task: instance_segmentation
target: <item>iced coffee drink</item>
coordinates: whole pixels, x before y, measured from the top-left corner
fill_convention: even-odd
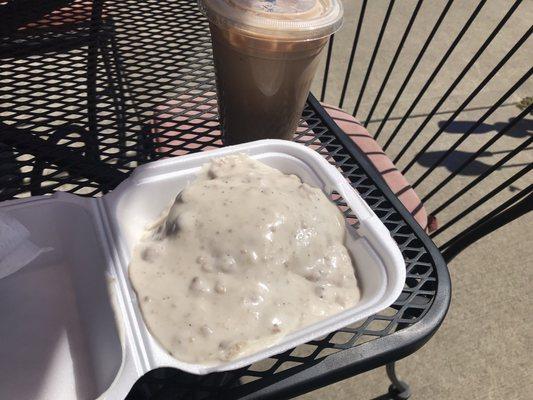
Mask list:
[[[329,38],[340,26],[342,18],[342,8],[339,0],[199,0],[200,6],[210,21],[216,75],[219,110],[224,144],[228,145],[269,138],[290,139],[296,130],[317,66],[320,53]]]

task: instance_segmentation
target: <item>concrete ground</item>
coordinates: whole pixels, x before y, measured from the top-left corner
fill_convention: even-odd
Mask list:
[[[533,392],[533,365],[529,354],[533,346],[533,323],[530,317],[533,305],[532,282],[533,237],[531,230],[533,215],[529,214],[484,238],[463,252],[449,264],[453,287],[452,305],[444,324],[428,344],[415,354],[398,363],[397,373],[412,386],[414,399],[530,399]],[[464,101],[528,29],[533,18],[533,2],[524,1],[431,119],[427,116],[514,2],[489,0],[405,122],[386,153],[392,158],[404,147],[408,137],[426,120],[426,124],[419,138],[397,165],[402,168]],[[441,137],[406,174],[411,183],[415,181],[441,152],[447,149],[507,91],[530,69],[533,44],[530,37],[496,75],[444,132]],[[378,141],[383,146],[411,105],[476,6],[478,2],[462,0],[454,3],[384,127]],[[394,70],[368,125],[368,131],[376,133],[399,88],[446,2],[439,0],[424,1]],[[533,81],[528,79],[514,91],[458,149],[453,159],[436,169],[416,190],[421,196],[428,192],[466,156],[477,149],[521,111],[515,105],[520,99],[533,94]],[[413,0],[403,0],[395,5],[357,113],[358,120],[366,120],[407,23],[417,2]],[[362,31],[344,105],[345,111],[353,111],[389,1],[377,0],[368,3]],[[429,212],[530,136],[532,128],[531,115],[502,138],[481,157],[481,163],[460,175],[425,205]],[[346,20],[343,28],[336,36],[325,101],[337,106],[362,0],[344,0]],[[384,394],[389,384],[383,367],[305,395],[298,399],[369,399]],[[457,202],[438,215],[441,225],[533,160],[531,149],[520,154]],[[517,187],[522,189],[533,181],[530,173],[461,221],[435,241],[442,244],[513,194]],[[323,74],[319,71],[312,91],[320,95]]]

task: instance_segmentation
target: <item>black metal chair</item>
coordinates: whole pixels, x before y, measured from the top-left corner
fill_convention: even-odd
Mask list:
[[[30,0],[12,0],[0,6],[0,19],[4,22],[0,28],[0,59],[12,63],[16,60],[21,60],[21,74],[25,73],[25,65],[31,62],[36,69],[42,69],[43,85],[48,85],[41,96],[32,93],[29,102],[54,103],[47,97],[54,94],[54,77],[47,83],[44,77],[51,72],[47,68],[47,57],[68,57],[69,52],[81,49],[86,67],[84,75],[78,83],[86,86],[86,105],[84,105],[86,118],[69,121],[66,115],[60,125],[49,125],[46,142],[35,136],[29,128],[39,125],[35,121],[47,118],[51,107],[43,107],[42,112],[16,124],[6,124],[0,120],[0,146],[11,146],[9,162],[4,164],[5,172],[4,179],[14,178],[5,184],[1,198],[10,198],[9,186],[26,185],[33,196],[49,192],[50,188],[42,189],[43,177],[57,178],[56,186],[61,186],[61,172],[44,172],[54,168],[52,164],[43,160],[58,158],[52,156],[63,152],[71,162],[65,164],[70,174],[80,170],[78,159],[97,162],[111,180],[105,186],[112,189],[118,182],[111,176],[123,176],[101,162],[102,135],[97,120],[97,106],[102,97],[111,97],[115,110],[116,130],[123,142],[125,94],[115,39],[113,20],[104,16],[104,0],[49,0],[45,2]],[[104,79],[108,90],[97,93],[97,81]],[[25,153],[35,155],[35,161],[22,160],[16,155]],[[97,75],[98,57],[101,57],[105,73]],[[57,109],[72,106],[55,99]],[[8,101],[2,108],[9,113],[11,107],[16,106]],[[76,174],[82,180],[88,179],[87,173]],[[32,165],[29,171],[21,172],[24,167]],[[61,73],[61,71],[53,71],[52,75]]]
[[[528,5],[516,1],[498,17],[499,21],[473,50],[465,51],[463,46],[473,26],[481,20],[486,9],[486,0],[475,3],[455,36],[447,36],[448,47],[443,49],[431,72],[423,72],[420,67],[427,59],[435,37],[448,27],[459,22],[446,19],[454,7],[453,0],[447,1],[441,9],[434,10],[434,22],[419,19],[421,7],[436,7],[418,0],[406,21],[399,22],[396,14],[401,4],[390,0],[386,9],[364,0],[357,2],[359,9],[351,50],[335,45],[335,36],[329,42],[321,84],[321,101],[335,102],[340,108],[350,109],[343,118],[357,117],[415,189],[428,213],[430,235],[438,245],[446,261],[450,261],[471,244],[533,209],[533,186],[530,172],[533,166],[530,146],[533,141],[531,113],[533,105],[530,97],[517,104],[511,100],[530,78],[533,73],[525,46],[533,30],[529,22],[517,23],[515,16]],[[514,75],[520,74],[491,105],[480,107],[473,106],[477,97],[484,94],[497,79],[511,81],[508,65],[525,60],[524,71],[515,71]],[[435,100],[429,111],[416,114],[417,106],[427,98],[432,84],[446,73],[454,78]],[[409,398],[409,387],[396,377],[394,365],[390,363],[386,370],[392,382],[390,393],[394,398]],[[403,34],[395,39],[396,46],[393,51],[383,51],[382,45],[393,22],[402,25]],[[488,50],[496,51],[497,61],[481,72],[482,76],[477,78],[471,73]],[[374,42],[370,57],[360,57],[362,32],[372,32]],[[406,87],[419,83],[416,96],[403,107],[398,104],[407,96]],[[514,111],[508,121],[492,122],[502,106]],[[377,74],[374,68],[378,54],[387,67],[385,74]],[[330,76],[344,73],[341,88],[332,88]],[[516,40],[500,48],[494,45],[505,34]],[[413,33],[416,25],[425,24],[429,29],[426,37]],[[458,96],[457,88],[464,83],[475,83],[473,89]],[[443,106],[451,96],[455,96],[455,107],[450,111],[443,111]],[[477,119],[462,121],[462,114],[479,112]],[[451,58],[460,54],[464,64],[459,70]],[[334,63],[338,59],[346,59],[346,51],[351,51],[346,66]],[[367,22],[376,20],[376,14],[384,15],[380,26]],[[438,121],[436,132],[428,128],[444,115],[445,119]],[[397,117],[392,115],[403,108],[404,113]],[[358,77],[354,72],[363,70],[364,74]],[[386,96],[391,104],[383,104]],[[405,58],[408,52],[416,57]],[[508,22],[514,15],[513,26]]]

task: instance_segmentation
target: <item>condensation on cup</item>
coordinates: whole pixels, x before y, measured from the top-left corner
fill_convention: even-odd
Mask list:
[[[267,138],[291,139],[300,119],[321,52],[331,35],[339,29],[342,23],[343,10],[340,0],[199,0],[199,6],[210,22],[217,85],[218,103],[224,144],[229,145]]]

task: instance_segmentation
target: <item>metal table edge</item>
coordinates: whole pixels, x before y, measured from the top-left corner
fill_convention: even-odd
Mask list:
[[[433,331],[427,333],[431,335],[441,324],[449,308],[451,297],[451,279],[448,267],[439,249],[426,232],[416,221],[400,200],[393,192],[384,180],[382,176],[368,158],[335,122],[312,94],[310,94],[308,102],[316,113],[320,115],[323,120],[346,149],[349,154],[356,160],[399,213],[412,230],[428,252],[434,263],[438,278],[437,292],[432,306],[428,312],[416,323],[396,333],[397,334],[413,329],[423,323],[435,325]],[[396,335],[393,334],[379,339],[384,339]]]

